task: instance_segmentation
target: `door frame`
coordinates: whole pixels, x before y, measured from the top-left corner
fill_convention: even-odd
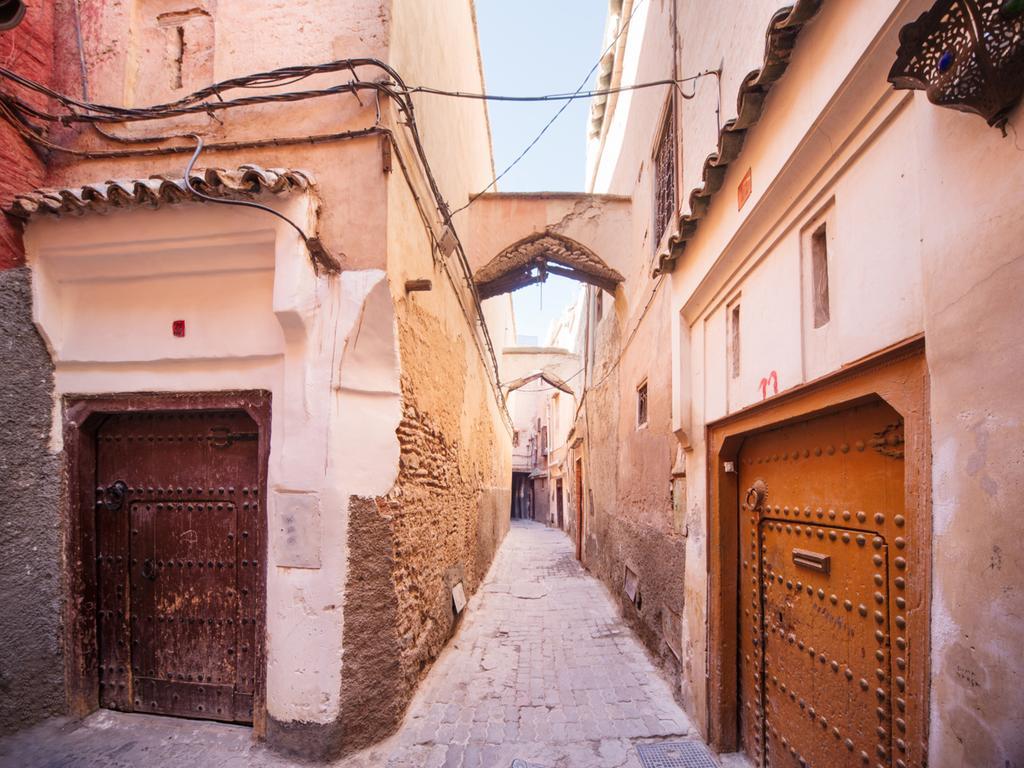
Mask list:
[[[94,496],[96,464],[96,432],[108,416],[132,413],[183,411],[232,410],[245,412],[258,427],[258,462],[260,502],[263,513],[258,520],[261,544],[256,613],[256,675],[253,699],[253,728],[255,737],[263,737],[266,731],[266,664],[265,651],[267,552],[267,477],[270,448],[271,394],[266,391],[231,391],[203,393],[139,393],[63,396],[64,489],[61,506],[61,520],[65,535],[63,574],[65,600],[63,609],[66,697],[69,714],[83,716],[99,708],[99,678],[98,674],[96,536]]]
[[[707,653],[707,718],[709,743],[719,752],[733,752],[739,747],[738,692],[739,667],[738,630],[739,601],[738,556],[738,472],[732,470],[746,436],[880,399],[903,416],[905,437],[905,514],[917,533],[910,542],[906,555],[908,572],[915,575],[921,592],[906,610],[907,636],[914,639],[915,666],[906,670],[906,741],[916,759],[907,764],[916,764],[927,754],[931,577],[931,460],[928,403],[928,375],[923,334],[851,363],[836,372],[804,384],[706,425],[707,470],[708,590]]]
[[[576,559],[581,562],[583,561],[583,530],[584,510],[583,491],[584,487],[583,480],[583,460],[581,456],[575,459],[575,475],[577,524],[576,539]]]

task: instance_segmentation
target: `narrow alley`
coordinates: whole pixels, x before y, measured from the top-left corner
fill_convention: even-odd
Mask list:
[[[292,768],[1024,768],[1024,562],[1009,546],[1024,537],[1024,345],[1024,0],[36,0],[0,1],[0,768]]]
[[[641,768],[636,745],[694,739],[688,719],[675,701],[665,680],[619,615],[604,586],[576,562],[570,540],[562,532],[534,522],[514,522],[484,583],[467,606],[464,622],[421,686],[398,733],[374,747],[338,762],[339,768],[491,768],[510,766],[516,759],[547,768],[574,766]],[[0,764],[25,768],[65,766],[178,766],[182,764],[278,768],[295,764],[252,742],[246,727],[100,710],[79,723],[57,718],[0,741]],[[687,745],[692,749],[704,750],[698,740]]]

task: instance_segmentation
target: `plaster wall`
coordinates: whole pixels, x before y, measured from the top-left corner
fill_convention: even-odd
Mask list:
[[[400,371],[400,418],[397,426],[398,472],[393,485],[377,493],[351,497],[352,527],[348,541],[348,576],[345,599],[345,670],[342,681],[343,741],[346,751],[379,739],[397,727],[414,690],[458,625],[451,590],[460,582],[468,596],[476,591],[508,527],[512,459],[511,423],[499,407],[487,355],[481,352],[478,328],[462,282],[447,271],[455,266],[442,262],[416,209],[416,203],[406,179],[397,172],[388,183],[388,288],[395,313]],[[431,279],[430,291],[405,293],[407,279]]]
[[[27,229],[28,262],[33,272],[33,316],[54,360],[54,401],[71,394],[154,391],[268,390],[273,395],[268,487],[267,655],[266,682],[270,740],[278,746],[325,754],[335,746],[309,743],[308,725],[334,729],[341,712],[342,634],[349,497],[387,493],[397,476],[399,447],[395,432],[401,414],[394,312],[382,271],[349,271],[334,277],[315,276],[304,247],[287,224],[278,226],[264,214],[191,204],[159,211],[128,211],[67,221],[35,221]],[[308,223],[313,204],[304,194],[276,202],[291,218]],[[49,435],[54,458],[60,452],[61,418],[58,406]],[[307,726],[307,744],[292,745],[288,739],[298,723]],[[185,319],[186,337],[172,337],[170,322]],[[289,527],[302,529],[300,538],[285,535]]]
[[[3,617],[0,626],[0,734],[22,728],[43,717],[61,714],[65,711],[60,636],[61,577],[57,564],[61,559],[61,534],[57,511],[61,492],[59,459],[48,450],[52,403],[53,367],[44,344],[31,321],[31,272],[25,267],[0,270],[0,367],[5,373],[0,379],[0,496],[3,500],[0,528],[0,592],[3,596]]]
[[[705,698],[707,590],[705,425],[775,393],[828,373],[915,334],[925,333],[931,397],[933,540],[929,765],[1003,765],[1021,759],[1020,647],[1021,573],[1006,559],[1001,542],[1020,537],[1021,527],[1008,502],[1024,479],[1010,442],[1020,440],[1022,401],[1011,383],[1022,367],[1012,331],[1022,320],[1007,292],[1020,281],[1022,219],[1012,202],[1023,194],[1019,145],[1020,109],[1012,117],[1007,140],[977,117],[935,108],[920,94],[895,93],[884,80],[897,49],[897,30],[930,5],[924,2],[827,4],[801,35],[788,70],[772,91],[763,114],[671,277],[673,427],[686,451],[686,553],[682,693],[688,709],[703,729],[707,727]],[[736,76],[760,65],[770,4],[749,30],[750,3],[709,16],[697,5],[683,2],[683,72],[714,64],[705,54],[725,50],[722,121],[735,115]],[[828,220],[831,317],[825,330],[812,328],[807,291],[806,232],[823,220]],[[714,147],[714,131],[700,132],[714,105],[699,93],[683,106],[683,192],[699,185],[699,167]],[[729,309],[737,300],[741,307],[739,373],[732,375]],[[753,194],[738,210],[736,189],[749,168],[753,181]],[[650,73],[627,62],[624,80],[646,80]],[[653,106],[635,119],[657,120]]]
[[[508,394],[507,401],[515,429],[520,433],[519,444],[513,448],[514,470],[545,473],[548,469],[548,455],[540,454],[541,436],[537,424],[547,428],[547,450],[562,445],[573,420],[577,397],[561,391],[541,379],[537,379]],[[580,356],[564,349],[523,347],[507,347],[502,357],[502,380],[508,382],[539,372],[547,372],[567,382],[570,388],[581,381],[581,361]]]
[[[616,268],[627,278],[614,295],[603,294],[600,319],[595,306],[596,291],[589,291],[585,317],[588,357],[587,389],[570,441],[568,465],[570,480],[563,484],[570,497],[566,518],[571,537],[576,535],[576,459],[583,459],[583,562],[619,597],[623,614],[660,661],[678,690],[685,544],[687,532],[675,510],[675,499],[684,489],[685,477],[673,478],[678,444],[672,433],[671,372],[664,356],[671,343],[668,282],[649,277],[655,252],[652,205],[654,186],[652,159],[670,94],[668,86],[620,93],[609,101],[601,131],[588,146],[588,181],[592,193],[630,198],[632,215],[617,226]],[[630,19],[615,67],[623,85],[672,77],[673,69],[672,3],[646,3],[623,7],[623,19]],[[639,388],[646,384],[648,420],[640,426],[637,416]],[[634,596],[626,593],[627,580],[639,584]]]
[[[5,373],[0,380],[0,511],[3,532],[0,541],[0,591],[7,620],[0,620],[0,733],[6,733],[65,710],[60,641],[60,570],[42,564],[60,562],[60,532],[55,512],[61,489],[59,464],[47,449],[52,404],[52,365],[42,340],[31,323],[31,274],[24,266],[24,248],[20,229],[14,221],[0,215],[0,367]],[[0,58],[7,67],[43,83],[49,82],[52,68],[54,17],[52,5],[42,0],[28,0],[24,18],[17,28],[4,32],[0,41]],[[40,185],[45,174],[42,160],[6,121],[0,121],[0,206],[5,206],[18,191]],[[33,106],[43,106],[41,97],[26,96]],[[8,93],[11,85],[4,83],[1,90]]]
[[[530,235],[548,231],[565,236],[587,247],[608,265],[624,274],[630,258],[628,234],[631,215],[631,204],[629,198],[618,195],[592,195],[544,192],[540,193],[489,193],[481,196],[467,212],[469,217],[465,240],[471,265],[475,272],[512,244]]]
[[[412,693],[458,625],[451,590],[461,582],[467,596],[474,594],[508,528],[512,456],[511,423],[500,404],[497,375],[480,323],[487,322],[496,356],[514,330],[510,301],[493,301],[481,314],[469,293],[457,254],[446,254],[436,246],[442,230],[426,179],[415,162],[407,162],[408,176],[398,160],[385,180],[387,215],[385,232],[388,303],[393,307],[398,358],[400,406],[396,435],[398,470],[393,485],[376,493],[352,496],[345,606],[345,665],[342,682],[342,740],[345,751],[382,738],[399,724]],[[473,91],[483,89],[471,2],[436,4],[402,0],[391,4],[392,44],[388,55],[407,81]],[[424,145],[444,197],[455,206],[488,182],[492,171],[485,105],[426,96],[415,105]],[[416,156],[405,135],[398,135],[398,151],[407,161]],[[431,290],[406,292],[408,280],[430,280]]]
[[[0,47],[0,55],[5,67],[45,84],[51,81],[53,61],[54,15],[52,4],[43,0],[28,0],[24,18],[16,28],[4,32]],[[45,174],[44,161],[29,147],[7,121],[0,121],[0,165],[5,171],[0,180],[0,207],[5,207],[18,192],[40,186]],[[20,228],[6,217],[0,217],[0,270],[24,264],[24,256]],[[22,92],[21,96],[35,107],[44,107],[45,99],[41,96]],[[5,93],[12,91],[14,86],[5,81],[0,88]]]
[[[931,382],[933,527],[932,664],[930,764],[941,766],[1014,764],[1024,758],[1024,699],[1020,650],[1024,642],[1024,566],[1011,552],[1024,533],[1017,500],[1024,487],[1024,474],[1019,447],[1024,436],[1024,400],[1016,383],[1022,368],[1019,335],[1024,309],[1015,294],[1024,281],[1024,215],[1011,201],[1024,198],[1024,155],[1012,138],[1004,139],[978,119],[936,109],[917,97],[913,106],[920,129],[918,147],[925,333]],[[1024,115],[1019,107],[1011,120],[1017,136],[1024,131]]]
[[[139,106],[177,99],[217,81],[291,65],[321,63],[344,57],[389,58],[390,7],[384,0],[324,4],[310,0],[282,4],[268,0],[250,3],[217,2],[213,0],[101,0],[80,4],[88,98],[99,103]],[[347,269],[384,268],[385,252],[374,228],[383,227],[385,204],[379,136],[343,142],[204,151],[196,167],[235,167],[249,162],[266,167],[304,168],[317,171],[319,196],[324,203],[316,225],[325,246]],[[324,98],[254,106],[109,128],[112,133],[130,137],[199,134],[208,142],[298,137],[366,128],[375,124],[376,101],[367,95],[343,94]],[[107,179],[146,178],[156,173],[182,178],[188,154],[83,160],[57,153],[50,158],[45,182],[51,186],[69,186]],[[53,79],[58,90],[79,96],[83,89],[71,0],[55,2],[55,23],[61,31],[54,49]],[[55,131],[50,138],[81,150],[121,148],[90,130],[64,129]],[[260,94],[327,87],[351,80],[351,75],[334,73],[309,77],[297,85],[259,90]],[[170,83],[178,69],[177,27],[185,28],[182,86],[173,89]],[[381,76],[381,70],[367,66],[358,72],[366,80]],[[385,103],[384,121],[390,117]]]
[[[427,2],[423,0],[390,0],[389,62],[410,85],[427,85],[447,90],[479,92],[484,91],[483,72],[479,52],[474,4],[472,0],[451,0],[445,3]],[[493,179],[494,173],[486,102],[480,100],[454,99],[426,94],[414,96],[421,136],[443,195],[453,210],[465,204],[469,197],[483,189]],[[454,225],[463,238],[467,237],[468,219],[475,210],[475,206],[455,216]]]

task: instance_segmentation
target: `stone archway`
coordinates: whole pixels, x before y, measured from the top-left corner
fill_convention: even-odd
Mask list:
[[[539,379],[556,389],[575,397],[575,393],[564,380],[547,371],[540,371],[507,383],[504,386],[506,400],[512,392],[530,383]]]
[[[509,246],[476,272],[474,280],[482,299],[513,291],[531,284],[544,282],[550,273],[593,285],[613,293],[624,278],[618,271],[610,267],[588,248],[573,240],[557,233],[547,231],[530,235]]]

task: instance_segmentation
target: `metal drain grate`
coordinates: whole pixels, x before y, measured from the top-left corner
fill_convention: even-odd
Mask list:
[[[644,768],[719,768],[707,748],[702,742],[694,740],[637,745],[637,751]]]

